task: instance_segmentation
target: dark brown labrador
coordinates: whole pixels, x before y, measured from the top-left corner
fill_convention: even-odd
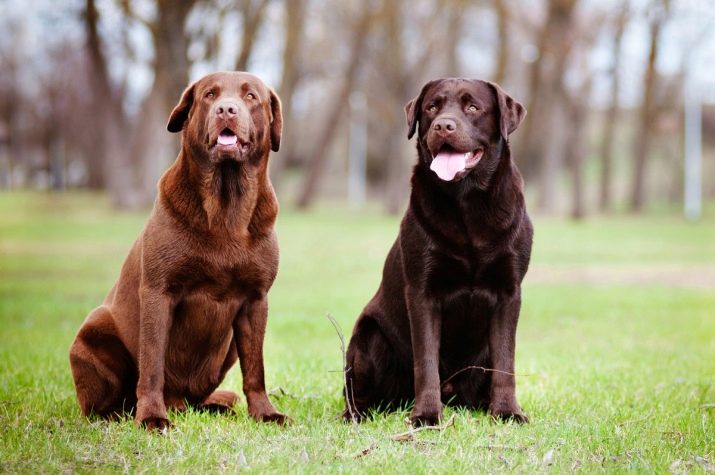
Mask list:
[[[168,427],[167,408],[185,410],[186,404],[213,409],[230,409],[239,397],[231,391],[215,390],[236,360],[240,361],[249,413],[255,420],[285,422],[287,418],[276,410],[267,397],[264,383],[263,344],[267,318],[267,294],[278,268],[278,248],[274,227],[278,204],[268,176],[268,155],[279,148],[282,125],[281,105],[277,95],[258,78],[245,72],[224,72],[208,75],[188,87],[169,118],[168,131],[182,133],[182,149],[177,159],[160,180],[158,197],[148,222],[129,253],[119,277],[102,305],[89,313],[70,350],[70,361],[79,403],[83,414],[112,418],[127,412],[134,412],[135,423],[151,429]]]
[[[426,83],[418,97],[406,104],[408,138],[413,137],[419,123],[417,146],[419,159],[413,171],[411,198],[397,238],[385,261],[382,283],[356,323],[347,353],[344,417],[363,418],[370,408],[392,408],[414,400],[413,423],[435,425],[441,418],[443,402],[475,409],[486,409],[494,418],[529,421],[516,401],[514,369],[515,337],[521,302],[520,286],[529,264],[533,231],[524,203],[522,178],[510,156],[508,138],[525,116],[526,110],[495,84],[477,80],[443,79]]]

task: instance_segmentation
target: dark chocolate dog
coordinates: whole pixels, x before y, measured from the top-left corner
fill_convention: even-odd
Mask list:
[[[516,400],[514,368],[515,338],[521,303],[521,283],[529,264],[533,232],[522,194],[523,180],[510,155],[508,136],[517,128],[527,111],[495,84],[469,79],[442,79],[426,83],[418,97],[406,104],[408,138],[413,137],[419,123],[417,147],[419,159],[413,171],[411,198],[397,238],[385,261],[382,283],[356,323],[347,353],[345,398],[347,406],[343,417],[363,418],[370,408],[390,408],[415,400],[411,420],[416,424],[436,424],[441,418],[443,402],[486,410],[495,418],[528,422]]]

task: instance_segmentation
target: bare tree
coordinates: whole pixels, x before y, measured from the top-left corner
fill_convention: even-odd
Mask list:
[[[130,156],[137,161],[137,168],[140,172],[138,179],[141,205],[152,201],[156,193],[156,184],[162,172],[176,155],[178,148],[178,138],[166,133],[165,126],[169,113],[188,83],[190,63],[187,54],[190,39],[185,30],[186,19],[197,0],[186,0],[179,2],[168,0],[157,0],[155,18],[149,20],[139,15],[132,7],[130,0],[121,0],[121,5],[126,16],[144,24],[151,34],[154,50],[153,70],[154,79],[149,92],[143,101],[138,119],[135,124]]]
[[[21,155],[20,149],[23,145],[20,140],[19,123],[20,110],[22,105],[22,90],[19,77],[19,65],[22,60],[14,42],[6,44],[0,46],[0,64],[2,64],[2,75],[0,75],[0,188],[6,187],[10,188],[14,187],[13,172],[15,159]],[[5,34],[12,38],[17,38],[17,24],[9,24]]]
[[[645,183],[648,159],[651,151],[651,146],[654,135],[654,129],[657,119],[655,97],[658,81],[656,65],[659,47],[660,33],[668,17],[670,8],[670,0],[656,0],[651,6],[650,38],[649,51],[643,87],[644,93],[639,114],[640,120],[638,133],[635,144],[633,181],[632,186],[630,204],[631,211],[641,212],[646,202],[645,189]]]
[[[257,33],[262,23],[263,16],[266,8],[271,0],[237,0],[237,6],[242,13],[243,22],[241,48],[235,66],[235,70],[246,71],[248,66],[248,61],[253,50]],[[293,2],[291,0],[286,0],[287,5]],[[299,3],[303,0],[298,0]]]
[[[559,126],[565,112],[561,98],[566,97],[564,82],[566,68],[575,38],[575,11],[578,0],[549,0],[546,20],[538,32],[537,44],[539,56],[532,66],[529,83],[528,102],[527,108],[531,118],[525,122],[517,158],[525,176],[533,176],[539,171],[539,192],[537,205],[540,210],[551,213],[555,208],[558,173],[563,163],[563,148],[557,133],[564,128]]]
[[[407,193],[407,184],[402,146],[405,136],[394,132],[403,129],[403,120],[402,107],[409,99],[409,80],[402,38],[403,34],[404,2],[400,0],[384,2],[380,18],[385,37],[385,42],[381,54],[376,60],[380,66],[384,91],[383,98],[388,105],[383,111],[382,120],[377,128],[382,130],[380,141],[386,174],[385,207],[388,213],[395,214],[399,212],[404,197]]]
[[[112,84],[109,76],[108,65],[101,38],[98,31],[99,14],[94,0],[86,0],[84,18],[86,37],[86,47],[90,70],[89,76],[93,103],[95,127],[92,136],[94,154],[88,158],[89,184],[93,188],[107,187],[114,206],[127,207],[132,206],[132,185],[126,171],[128,167],[126,149],[122,140],[126,133],[125,115],[123,111],[121,95]]]
[[[282,63],[283,67],[282,76],[278,92],[282,102],[284,121],[284,135],[281,150],[272,156],[270,173],[273,184],[280,193],[281,184],[285,165],[289,155],[295,151],[293,138],[298,136],[295,131],[297,127],[293,105],[293,98],[303,72],[301,67],[304,42],[304,28],[307,0],[288,0],[284,2],[285,14],[285,39],[283,47]]]
[[[506,4],[506,0],[492,0],[492,7],[497,18],[497,53],[496,51],[497,62],[494,73],[491,79],[498,84],[502,84],[506,77],[509,55],[509,9]]]
[[[587,150],[587,127],[589,116],[589,102],[593,81],[593,76],[590,71],[586,70],[581,86],[567,99],[568,107],[568,121],[569,125],[564,147],[566,160],[570,167],[572,186],[572,204],[570,214],[572,218],[578,220],[586,216],[584,166]]]
[[[329,148],[344,114],[344,109],[358,74],[366,45],[372,19],[372,12],[368,5],[362,5],[361,12],[352,31],[346,69],[337,93],[332,96],[332,101],[328,107],[327,119],[318,137],[316,148],[308,165],[308,169],[300,189],[297,200],[297,207],[304,209],[310,206],[314,200],[327,162]]]
[[[619,113],[620,75],[622,52],[622,39],[629,17],[629,2],[625,2],[614,21],[613,48],[613,59],[611,69],[611,93],[610,104],[604,118],[603,133],[600,152],[601,160],[601,167],[599,197],[599,207],[601,211],[608,211],[612,205],[611,176],[614,148],[615,133]]]

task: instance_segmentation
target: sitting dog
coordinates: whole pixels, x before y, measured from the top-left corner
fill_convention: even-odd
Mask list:
[[[279,150],[282,128],[281,104],[276,94],[255,76],[240,72],[221,72],[208,75],[188,87],[171,114],[167,130],[182,133],[182,147],[177,159],[158,182],[159,193],[147,224],[130,251],[118,279],[101,306],[89,313],[70,349],[70,363],[82,414],[113,418],[125,412],[134,413],[135,423],[154,430],[168,428],[167,407],[183,411],[187,403],[197,407],[230,410],[239,397],[230,391],[216,389],[236,360],[240,361],[249,414],[256,420],[286,422],[287,418],[276,410],[267,397],[264,380],[263,344],[267,318],[267,294],[277,273],[278,247],[273,225],[279,208],[268,174],[268,153]]]
[[[521,284],[530,260],[533,228],[525,209],[522,178],[510,155],[508,136],[517,129],[527,111],[494,83],[464,79],[441,79],[426,83],[419,95],[405,106],[410,139],[418,129],[417,149],[419,159],[413,170],[410,203],[401,223],[400,232],[385,261],[381,285],[356,322],[346,357],[345,418],[362,419],[370,408],[391,408],[414,401],[411,419],[415,425],[439,423],[444,402],[484,410],[496,418],[528,422],[516,400],[514,366],[516,328],[521,306]]]

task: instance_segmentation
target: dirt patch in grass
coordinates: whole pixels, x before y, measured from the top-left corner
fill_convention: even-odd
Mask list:
[[[700,265],[693,265],[679,264],[677,265],[628,265],[624,266],[606,265],[566,266],[532,266],[527,275],[525,282],[535,284],[558,284],[601,285],[621,284],[626,285],[661,285],[670,287],[706,290],[715,290],[715,265],[710,264]]]

